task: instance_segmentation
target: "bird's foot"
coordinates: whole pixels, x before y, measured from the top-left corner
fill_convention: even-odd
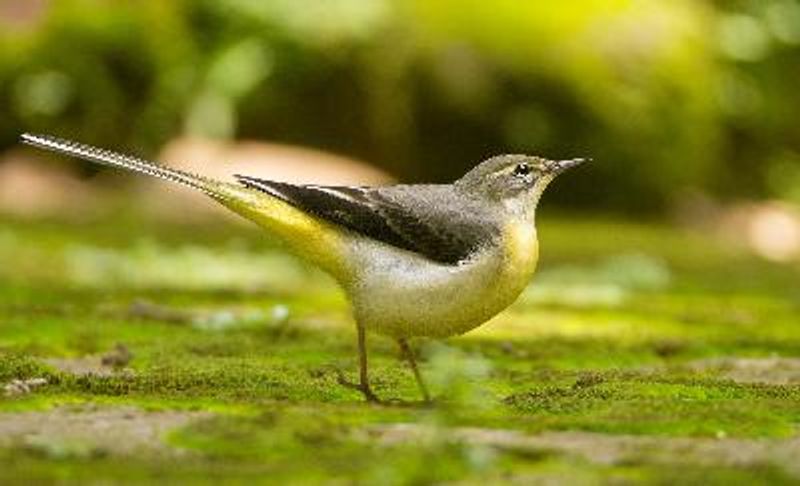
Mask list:
[[[369,385],[364,383],[356,383],[348,380],[342,370],[335,368],[338,383],[343,386],[360,392],[364,397],[366,401],[373,403],[381,403],[381,400],[374,393]]]

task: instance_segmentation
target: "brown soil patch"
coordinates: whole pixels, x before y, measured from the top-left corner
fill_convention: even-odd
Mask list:
[[[431,440],[441,440],[486,446],[509,452],[530,455],[557,453],[576,456],[594,463],[605,465],[642,463],[688,464],[740,467],[770,465],[782,468],[789,474],[800,477],[800,463],[796,460],[800,455],[800,437],[783,440],[636,436],[632,435],[613,435],[585,432],[548,432],[537,435],[528,435],[510,430],[472,428],[438,429],[410,424],[399,424],[370,428],[369,439],[386,445]]]
[[[77,358],[46,358],[41,360],[46,364],[64,372],[76,375],[86,375],[109,376],[116,372],[112,367],[104,365],[101,356],[86,356]]]
[[[41,361],[61,371],[76,375],[87,375],[108,376],[118,373],[133,373],[133,371],[124,367],[130,362],[132,355],[125,345],[118,344],[115,348],[102,355],[92,355],[74,358],[46,358]]]
[[[163,442],[163,437],[171,430],[185,426],[194,421],[211,415],[206,412],[169,411],[144,411],[134,407],[108,407],[82,406],[78,407],[60,407],[45,411],[34,411],[15,413],[0,413],[0,447],[20,447],[32,449],[50,455],[108,455],[123,456],[152,453],[162,454],[166,452],[181,453],[178,449],[171,448]]]
[[[741,358],[730,357],[699,360],[688,364],[692,370],[701,371],[717,371],[725,377],[738,382],[751,383],[790,384],[800,384],[800,358],[784,358],[780,357],[760,358]]]

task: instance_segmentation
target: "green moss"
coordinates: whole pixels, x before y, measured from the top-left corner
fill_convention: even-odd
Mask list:
[[[49,379],[51,381],[58,381],[59,377],[48,367],[43,365],[33,358],[25,355],[0,351],[0,383],[8,382],[14,379],[25,379],[41,377]]]
[[[214,233],[194,226],[141,224],[123,220],[117,224],[10,223],[2,229],[15,237],[0,239],[0,363],[0,385],[15,379],[45,377],[49,383],[28,394],[0,397],[2,415],[78,404],[104,406],[134,405],[145,410],[192,410],[212,412],[211,417],[170,434],[167,446],[190,451],[184,460],[165,457],[101,458],[78,448],[60,459],[51,451],[15,445],[0,450],[0,483],[20,477],[50,481],[104,478],[144,482],[157,477],[182,482],[213,482],[219,480],[326,483],[331,480],[415,484],[449,481],[495,482],[532,480],[595,483],[611,482],[784,483],[794,479],[783,465],[757,464],[738,468],[687,461],[662,464],[643,451],[634,464],[605,465],[547,451],[501,450],[440,439],[382,444],[369,434],[374,426],[403,423],[432,426],[446,433],[454,427],[493,428],[532,434],[547,431],[580,431],[660,437],[739,437],[773,441],[796,435],[800,421],[800,387],[797,380],[778,385],[779,379],[747,384],[729,380],[725,367],[701,365],[707,359],[800,357],[800,336],[796,319],[800,306],[795,270],[770,265],[709,240],[660,227],[589,222],[545,221],[542,226],[542,286],[552,286],[546,295],[527,296],[487,326],[448,343],[449,348],[421,345],[421,366],[439,400],[434,407],[421,406],[414,381],[391,340],[369,337],[371,376],[379,395],[394,400],[384,407],[364,404],[358,394],[337,384],[334,366],[355,379],[355,336],[342,294],[318,273],[281,256],[270,280],[254,280],[256,287],[161,286],[123,280],[106,287],[76,283],[66,271],[72,247],[112,248],[120,255],[164,261],[186,258],[181,249],[187,240],[207,248],[221,262],[275,249],[250,229],[230,226]],[[193,325],[189,318],[166,319],[131,311],[138,300],[185,315],[219,313],[236,316],[267,313],[278,304],[288,309],[288,320],[257,319],[217,330]],[[68,359],[107,354],[119,342],[133,354],[127,370],[80,376],[43,364],[46,357]],[[632,252],[648,254],[669,274],[668,284],[653,285],[630,276],[631,267],[607,265]],[[580,299],[563,298],[558,292],[587,277]],[[130,244],[146,229],[147,252],[137,254]],[[620,286],[620,300],[607,299],[606,285]],[[283,288],[269,282],[282,282],[283,271],[294,284]],[[569,272],[558,270],[568,261]]]

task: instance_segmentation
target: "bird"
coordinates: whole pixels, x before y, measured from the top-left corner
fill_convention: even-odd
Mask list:
[[[549,160],[538,156],[511,154],[493,156],[481,162],[456,181],[446,184],[402,184],[375,186],[300,185],[236,174],[233,181],[220,181],[131,156],[50,135],[23,133],[20,142],[42,149],[166,180],[201,192],[271,233],[293,254],[331,274],[347,295],[355,322],[358,353],[358,382],[350,382],[340,370],[338,382],[361,393],[367,402],[380,402],[371,385],[368,371],[367,332],[387,336],[397,342],[402,358],[407,361],[425,403],[432,400],[409,341],[416,338],[445,338],[465,333],[483,324],[512,304],[527,286],[537,267],[539,246],[535,223],[537,206],[545,189],[559,174],[590,159]]]

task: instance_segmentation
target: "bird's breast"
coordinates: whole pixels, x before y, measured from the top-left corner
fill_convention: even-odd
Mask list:
[[[512,282],[518,282],[521,278],[525,285],[534,272],[538,261],[538,242],[536,230],[533,224],[525,222],[515,222],[507,224],[502,233],[504,265],[503,266],[504,278]]]

